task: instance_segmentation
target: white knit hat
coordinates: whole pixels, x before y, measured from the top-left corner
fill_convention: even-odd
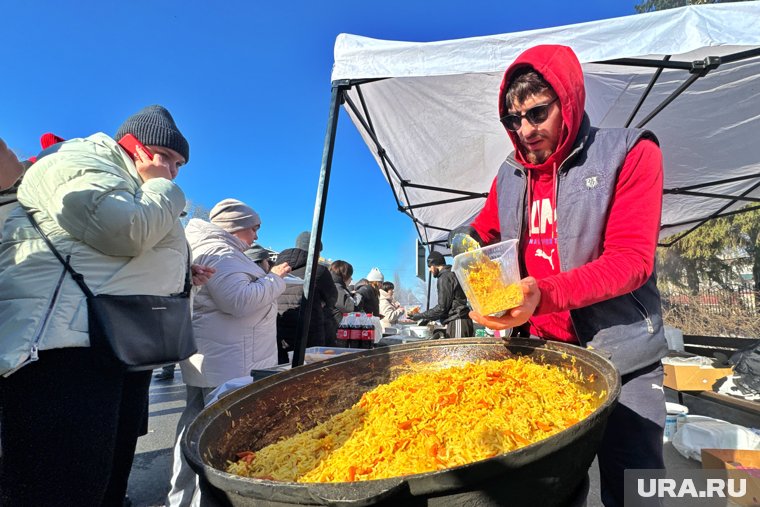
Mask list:
[[[367,280],[371,282],[374,281],[378,282],[382,282],[384,281],[384,277],[380,270],[376,267],[373,267],[370,271],[366,277]]]
[[[251,228],[261,224],[261,220],[258,214],[251,208],[244,203],[236,199],[228,198],[221,201],[214,206],[210,212],[209,216],[212,223],[231,233],[244,229]]]

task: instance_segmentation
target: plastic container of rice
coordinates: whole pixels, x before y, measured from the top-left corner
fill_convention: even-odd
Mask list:
[[[520,283],[520,274],[517,250],[518,240],[512,239],[484,247],[470,250],[455,256],[452,268],[458,279],[473,309],[482,315],[492,315],[499,316],[509,309],[519,306],[523,301],[523,295]]]

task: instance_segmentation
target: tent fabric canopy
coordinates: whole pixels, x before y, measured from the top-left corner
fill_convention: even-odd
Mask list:
[[[638,126],[642,122],[658,136],[664,154],[665,180],[661,238],[691,229],[705,220],[760,201],[760,146],[760,17],[760,1],[695,6],[560,27],[457,40],[420,43],[377,40],[343,33],[336,39],[333,85],[344,88],[345,108],[384,172],[401,210],[414,219],[421,239],[432,246],[444,242],[447,230],[468,222],[478,213],[500,164],[513,149],[498,119],[497,96],[503,71],[526,48],[539,44],[564,44],[573,48],[583,66],[587,90],[586,109],[594,125],[602,127]]]

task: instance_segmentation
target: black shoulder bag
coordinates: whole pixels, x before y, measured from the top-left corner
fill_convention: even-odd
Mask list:
[[[128,371],[140,371],[149,370],[186,359],[197,352],[192,330],[190,293],[191,287],[190,268],[186,272],[184,292],[167,296],[141,295],[95,295],[85,283],[83,275],[74,270],[69,262],[70,256],[64,259],[38,225],[28,211],[27,216],[34,227],[86,296],[88,313],[88,330],[91,347],[114,361]]]

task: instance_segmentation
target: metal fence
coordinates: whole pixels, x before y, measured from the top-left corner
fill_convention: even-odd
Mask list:
[[[758,315],[760,295],[750,287],[745,285],[739,285],[734,287],[724,288],[704,288],[694,295],[690,291],[668,288],[661,288],[664,318],[666,323],[683,330],[684,334],[712,336],[760,336],[760,315]]]
[[[708,313],[721,315],[744,314],[757,315],[758,293],[747,286],[737,286],[732,288],[717,288],[701,289],[696,295],[682,290],[665,290],[661,291],[663,306],[670,308],[681,306],[700,306]]]

